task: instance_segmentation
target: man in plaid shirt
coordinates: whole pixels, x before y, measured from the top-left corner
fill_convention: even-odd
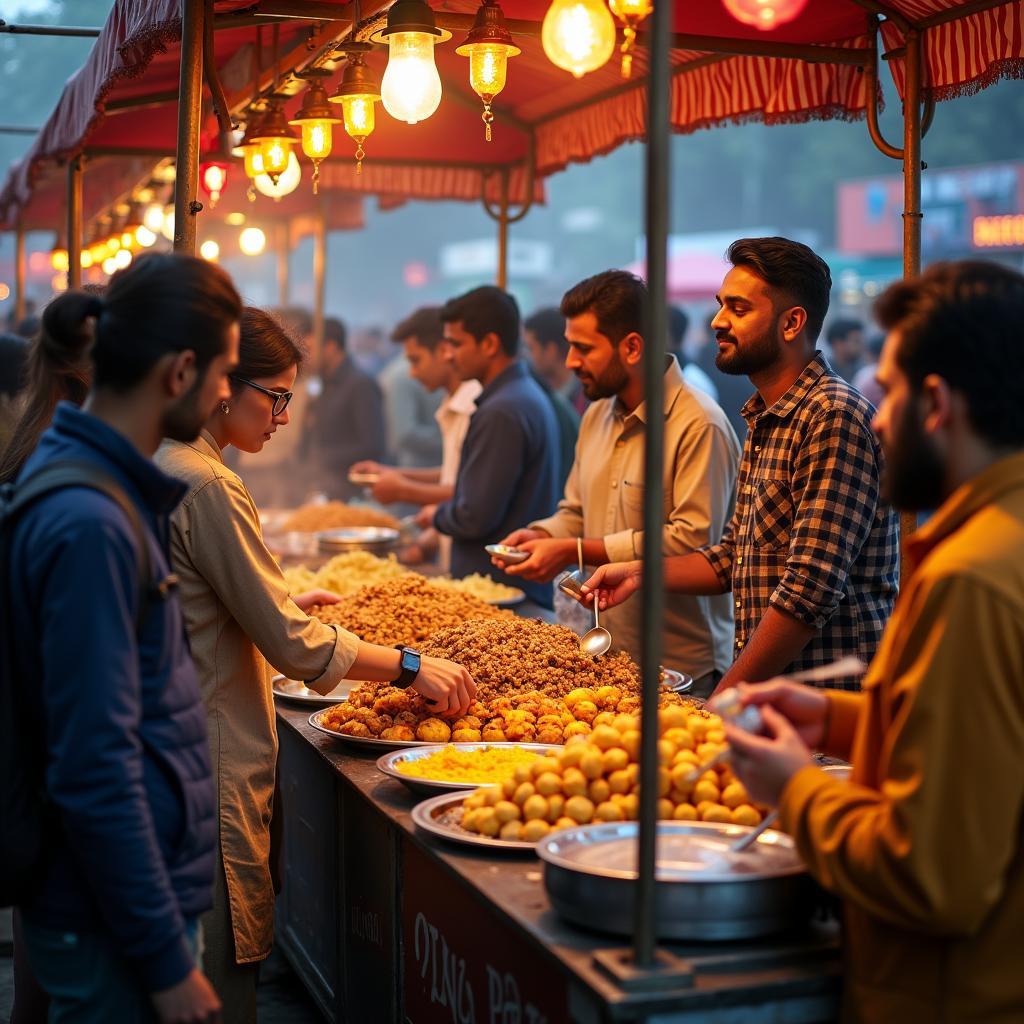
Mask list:
[[[883,454],[871,427],[872,405],[833,371],[815,347],[828,307],[831,279],[827,264],[806,246],[780,237],[737,240],[727,254],[734,268],[726,275],[718,300],[721,308],[712,323],[720,349],[715,363],[724,373],[748,375],[757,392],[742,409],[748,428],[740,471],[736,511],[720,543],[665,562],[665,586],[668,591],[695,594],[734,593],[735,659],[719,687],[825,664],[851,654],[870,662],[893,607],[898,585],[898,536],[896,515],[878,496]],[[641,562],[601,566],[586,586],[599,592],[601,608],[618,605],[640,587]]]

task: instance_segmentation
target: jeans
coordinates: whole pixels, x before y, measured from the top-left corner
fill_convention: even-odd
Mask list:
[[[149,992],[142,988],[130,962],[125,959],[108,933],[99,931],[75,933],[36,926],[22,919],[23,935],[33,973],[50,998],[49,1024],[152,1024],[156,1018]],[[186,920],[186,939],[198,965],[201,942],[198,919]]]

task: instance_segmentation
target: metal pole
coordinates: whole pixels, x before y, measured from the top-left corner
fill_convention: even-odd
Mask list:
[[[24,35],[73,37],[86,38],[94,38],[100,36],[101,28],[83,27],[38,25],[18,24],[10,24],[0,20],[0,33]]]
[[[280,307],[287,307],[289,303],[290,285],[290,270],[289,235],[288,224],[284,222],[278,222],[275,226],[275,239],[276,271]]]
[[[197,195],[202,91],[204,0],[183,0],[182,38],[181,43],[176,160],[174,241],[173,246],[175,252],[194,255],[196,247],[196,217],[203,205],[195,200]]]
[[[906,35],[905,76],[906,84],[903,108],[904,120],[903,167],[904,185],[903,238],[903,277],[916,277],[921,272],[921,236],[923,215],[921,205],[921,139],[922,135],[921,114],[922,76],[921,35],[912,29]],[[910,536],[917,528],[917,517],[910,513],[900,513],[900,532],[902,539]]]
[[[669,111],[670,73],[669,44],[673,4],[657,3],[651,16],[646,165],[646,226],[648,296],[644,327],[643,378],[647,426],[645,432],[643,575],[641,614],[643,629],[641,652],[642,675],[640,805],[639,814],[638,875],[634,939],[634,965],[639,968],[654,967],[657,941],[655,889],[658,783],[658,700],[663,622],[663,476],[664,454],[663,418],[667,323],[667,252],[670,205],[670,126]]]
[[[313,257],[314,306],[313,317],[313,351],[309,354],[311,366],[319,366],[322,349],[325,308],[326,240],[327,238],[325,221],[322,207],[315,221]]]
[[[68,170],[67,231],[68,271],[68,289],[75,289],[81,286],[82,213],[83,197],[82,168],[82,157],[76,156],[69,161]]]
[[[26,266],[25,233],[20,217],[16,223],[15,234],[14,287],[14,312],[15,322],[19,323],[25,318],[26,304]]]
[[[500,203],[498,221],[498,233],[497,274],[496,283],[499,288],[507,289],[508,273],[509,199],[509,173],[507,169],[502,169],[500,177]]]

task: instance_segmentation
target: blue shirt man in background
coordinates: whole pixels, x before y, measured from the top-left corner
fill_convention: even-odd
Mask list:
[[[476,572],[492,574],[508,584],[522,587],[531,599],[549,608],[552,604],[552,585],[512,578],[494,570],[484,545],[497,542],[518,526],[553,513],[559,496],[558,465],[558,426],[549,400],[518,356],[520,340],[520,313],[515,298],[496,286],[482,286],[449,301],[440,312],[453,363],[462,381],[477,379],[483,387],[465,439],[453,499],[438,506],[433,517],[433,526],[453,539],[451,570],[456,577]]]

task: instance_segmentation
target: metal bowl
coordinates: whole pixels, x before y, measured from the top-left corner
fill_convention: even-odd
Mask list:
[[[485,546],[485,551],[492,556],[500,559],[510,565],[517,564],[525,561],[530,557],[530,553],[517,548],[499,544],[490,544]]]
[[[816,891],[789,837],[769,829],[747,852],[730,856],[726,851],[729,843],[751,831],[749,827],[702,822],[662,822],[658,824],[656,923],[659,938],[680,940],[717,941],[754,938],[787,929],[806,920],[814,910]],[[544,883],[554,909],[569,922],[594,930],[620,935],[633,933],[635,917],[637,822],[585,825],[551,834],[536,845],[538,855],[544,862]],[[708,857],[696,857],[694,849],[709,849]]]
[[[326,553],[340,553],[360,550],[372,553],[381,553],[389,551],[399,543],[400,534],[398,530],[388,527],[364,526],[366,527],[349,527],[323,531],[316,533],[319,550]]]
[[[438,793],[473,789],[494,783],[487,781],[445,781],[414,776],[398,771],[398,762],[415,762],[443,750],[452,744],[460,751],[468,751],[488,749],[512,749],[532,752],[539,756],[556,752],[562,748],[558,745],[511,742],[501,742],[477,742],[446,744],[436,744],[401,750],[381,756],[377,762],[377,768],[383,773],[400,782],[416,794],[432,796]]]

